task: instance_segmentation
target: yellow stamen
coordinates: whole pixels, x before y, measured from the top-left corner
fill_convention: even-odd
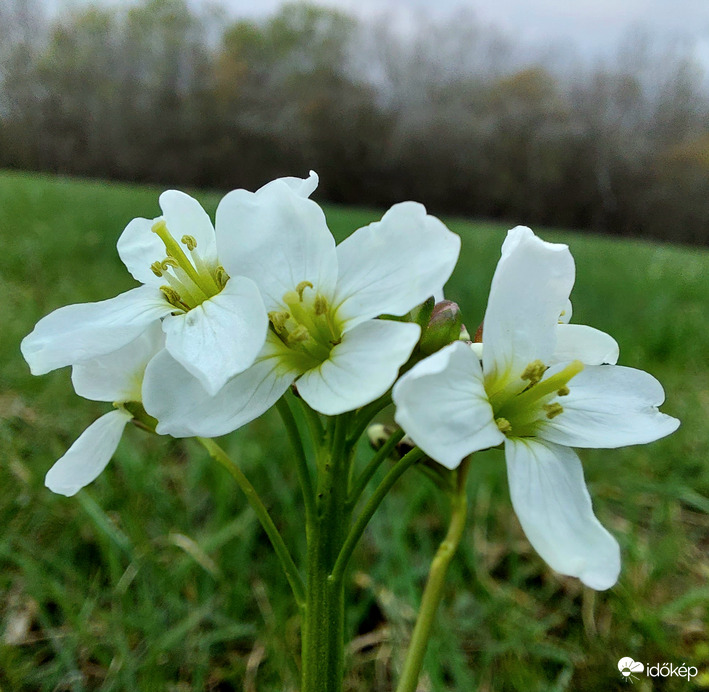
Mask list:
[[[563,407],[557,402],[548,404],[544,404],[542,408],[543,408],[546,413],[546,418],[551,419],[563,413]]]
[[[529,381],[531,386],[532,386],[539,382],[547,368],[547,366],[540,360],[535,360],[527,366],[521,376],[521,379]]]
[[[313,308],[316,316],[320,316],[325,314],[328,310],[328,303],[326,299],[321,295],[317,295],[315,299]]]
[[[504,434],[511,432],[512,428],[511,423],[506,419],[501,417],[494,420],[499,430]]]
[[[197,272],[195,268],[189,260],[180,246],[170,233],[168,229],[165,221],[162,219],[154,223],[151,230],[159,236],[165,246],[168,255],[170,259],[174,259],[182,270],[186,273],[189,278],[204,294],[206,298],[215,294],[214,290],[213,281],[208,281]]]
[[[302,303],[304,290],[308,287],[312,289],[314,285],[308,281],[301,281],[296,287],[296,291],[298,294],[300,300]]]
[[[190,252],[194,250],[197,246],[197,241],[193,236],[189,235],[183,235],[181,239],[181,243],[187,247]]]
[[[215,271],[215,277],[217,284],[220,289],[223,289],[226,285],[230,277],[222,265],[218,265]]]
[[[534,403],[564,388],[571,379],[584,369],[584,365],[576,359],[560,371],[549,377],[529,387],[521,393],[508,401],[499,409],[498,413],[509,419],[520,413],[530,409]]]
[[[171,287],[163,285],[165,286],[160,286],[160,290],[164,295],[168,302],[172,305],[180,309],[188,309],[188,306],[184,304],[178,292]]]

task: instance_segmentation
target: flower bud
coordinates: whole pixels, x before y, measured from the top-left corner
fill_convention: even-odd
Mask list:
[[[429,355],[439,350],[449,344],[461,338],[461,333],[464,329],[462,322],[462,315],[459,307],[454,301],[444,300],[434,306],[429,322],[424,330],[420,343],[420,350],[425,355]]]

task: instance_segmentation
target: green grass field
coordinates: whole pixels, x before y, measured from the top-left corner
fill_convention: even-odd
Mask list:
[[[128,429],[112,463],[94,484],[73,498],[56,497],[43,486],[44,473],[88,424],[111,407],[74,396],[67,368],[35,379],[21,358],[18,343],[40,317],[63,304],[106,299],[135,285],[117,257],[115,241],[131,217],[156,217],[158,189],[3,172],[0,176],[0,294],[3,302],[0,341],[0,692],[77,690],[271,692],[297,690],[299,620],[285,580],[254,515],[228,475],[194,442],[171,440]],[[658,377],[667,391],[666,412],[681,419],[681,429],[669,438],[639,448],[581,451],[597,515],[621,543],[623,566],[620,582],[610,591],[596,594],[551,572],[527,544],[510,505],[502,454],[494,451],[476,455],[470,479],[470,519],[466,538],[454,563],[420,689],[434,692],[592,690],[626,689],[615,664],[624,655],[643,662],[696,665],[704,673],[692,681],[641,679],[633,690],[709,689],[708,605],[709,601],[709,251],[535,229],[547,240],[568,242],[578,265],[573,320],[611,332],[621,345],[621,364],[643,368]],[[418,473],[408,473],[385,501],[355,555],[349,590],[348,691],[389,691],[402,657],[430,560],[446,526],[445,504]],[[303,556],[302,508],[286,439],[276,415],[272,412],[223,440],[263,496],[296,556]],[[469,329],[478,326],[506,227],[449,219],[463,241],[463,252],[446,294],[462,305]],[[327,207],[328,220],[338,240],[381,215],[379,211]],[[200,192],[196,195],[212,214],[220,195]]]

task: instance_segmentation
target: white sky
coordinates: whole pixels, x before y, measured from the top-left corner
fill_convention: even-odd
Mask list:
[[[627,33],[633,29],[641,28],[660,38],[689,44],[702,65],[709,71],[709,0],[315,0],[316,4],[335,7],[364,18],[386,15],[403,26],[413,17],[443,19],[463,9],[471,10],[481,23],[493,25],[523,45],[536,50],[554,48],[567,49],[583,57],[603,56],[613,52]],[[276,11],[283,0],[188,0],[194,7],[215,5],[225,7],[230,17],[263,17]],[[62,6],[86,5],[89,0],[44,0],[44,6],[53,11]],[[132,0],[94,0],[95,2],[119,5]]]
[[[481,22],[493,24],[506,34],[535,49],[548,48],[552,44],[558,44],[560,48],[572,48],[581,55],[590,57],[607,54],[618,46],[623,36],[631,30],[641,27],[661,38],[691,43],[700,62],[709,69],[709,0],[348,0],[320,0],[318,4],[337,7],[362,17],[374,17],[387,13],[403,23],[413,15],[435,18],[444,18],[462,9],[472,10]],[[281,0],[220,0],[191,0],[195,5],[212,3],[224,6],[232,16],[262,16],[272,13],[281,4]]]

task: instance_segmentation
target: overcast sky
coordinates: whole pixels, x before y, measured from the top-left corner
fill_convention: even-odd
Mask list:
[[[493,24],[532,48],[546,48],[552,43],[564,48],[572,47],[583,56],[603,55],[614,49],[626,33],[635,28],[642,27],[659,36],[693,43],[697,57],[709,69],[709,0],[322,0],[318,3],[333,6],[363,17],[375,17],[387,12],[403,23],[412,15],[444,18],[464,8],[473,11],[481,22]],[[271,13],[281,4],[281,0],[220,0],[232,16],[257,16]],[[191,0],[195,4],[205,4],[210,0]]]
[[[465,9],[472,11],[481,23],[493,25],[532,49],[567,48],[582,57],[606,56],[617,47],[625,34],[640,27],[659,37],[685,42],[692,45],[695,55],[709,72],[709,0],[317,0],[317,4],[332,6],[364,18],[378,17],[385,14],[404,27],[413,17],[443,19]],[[283,0],[187,0],[194,6],[221,5],[233,17],[261,17],[275,12]],[[45,0],[45,6],[54,10],[61,6],[87,4],[87,0]],[[128,0],[98,0],[108,4],[122,4]]]

